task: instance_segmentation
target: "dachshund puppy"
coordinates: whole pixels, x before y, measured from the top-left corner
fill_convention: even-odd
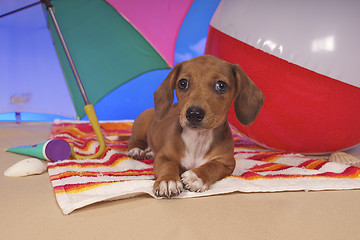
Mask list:
[[[134,122],[129,143],[129,156],[135,159],[154,158],[154,174],[156,178],[153,189],[155,195],[169,198],[180,194],[184,188],[191,191],[200,192],[207,190],[215,182],[232,174],[235,166],[233,137],[227,119],[228,111],[233,101],[236,115],[242,125],[249,125],[255,120],[262,106],[264,98],[263,94],[242,70],[238,65],[231,64],[219,58],[209,55],[205,55],[177,64],[172,70],[154,94],[155,108],[145,110]],[[179,103],[173,104],[174,88]]]

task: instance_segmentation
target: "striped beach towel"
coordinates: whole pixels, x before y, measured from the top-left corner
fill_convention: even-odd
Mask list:
[[[100,159],[85,159],[79,160],[71,159],[58,162],[48,162],[48,169],[49,175],[59,205],[64,214],[68,214],[77,209],[97,202],[127,198],[145,194],[155,197],[152,191],[152,186],[154,182],[153,169],[153,160],[147,160],[138,161],[127,157],[127,145],[128,139],[131,134],[132,121],[113,121],[100,123],[108,147]],[[232,175],[212,185],[208,191],[197,193],[185,191],[176,198],[198,197],[236,192],[265,192],[354,189],[360,189],[360,169],[354,166],[345,165],[314,158],[310,158],[297,153],[272,151],[260,147],[240,134],[236,129],[232,128],[235,145],[235,152],[236,166]],[[89,123],[82,121],[58,121],[54,122],[50,138],[60,138],[74,144],[77,153],[83,155],[90,155],[96,152],[98,148],[96,138]]]

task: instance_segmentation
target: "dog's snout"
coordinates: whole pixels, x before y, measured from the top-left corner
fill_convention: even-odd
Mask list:
[[[205,113],[203,109],[198,107],[191,107],[187,109],[186,113],[186,117],[189,122],[193,124],[196,124],[202,121],[205,115]]]

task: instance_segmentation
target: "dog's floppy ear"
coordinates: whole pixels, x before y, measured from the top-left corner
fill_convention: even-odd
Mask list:
[[[171,106],[174,98],[174,94],[173,92],[179,71],[181,67],[181,63],[178,63],[171,71],[163,82],[155,92],[154,94],[155,112],[155,118],[159,120],[163,118],[166,113],[167,113]]]
[[[240,123],[247,126],[254,122],[263,104],[264,99],[264,95],[261,91],[237,64],[233,64],[232,66],[237,88],[234,103],[234,108],[236,116]]]

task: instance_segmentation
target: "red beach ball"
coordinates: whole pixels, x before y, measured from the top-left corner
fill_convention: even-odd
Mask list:
[[[274,149],[306,153],[324,153],[342,150],[352,147],[360,143],[360,33],[357,26],[360,21],[360,1],[350,1],[346,2],[321,0],[309,2],[293,1],[271,1],[263,0],[257,1],[245,0],[241,1],[229,0],[222,0],[211,21],[206,48],[206,54],[212,54],[230,62],[239,64],[242,68],[263,92],[265,96],[264,105],[254,123],[246,127],[240,124],[236,118],[232,108],[227,119],[243,133],[261,145]]]

